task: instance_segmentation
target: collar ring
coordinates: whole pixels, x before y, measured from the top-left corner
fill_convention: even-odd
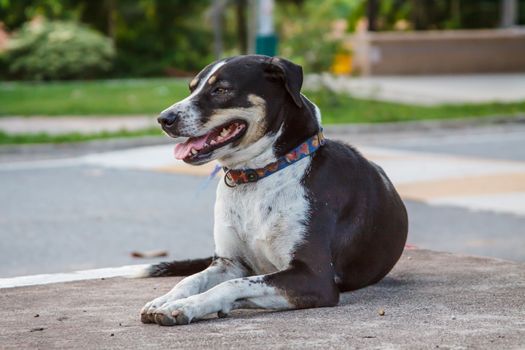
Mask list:
[[[237,186],[237,184],[233,179],[230,173],[231,170],[228,170],[225,175],[224,178],[224,182],[228,187],[233,188]]]

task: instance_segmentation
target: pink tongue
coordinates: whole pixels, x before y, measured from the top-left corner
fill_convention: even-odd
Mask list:
[[[187,157],[190,153],[192,148],[194,148],[198,150],[202,149],[207,139],[208,135],[203,135],[203,136],[196,138],[192,138],[183,143],[176,144],[174,150],[174,152],[175,158],[181,160]]]

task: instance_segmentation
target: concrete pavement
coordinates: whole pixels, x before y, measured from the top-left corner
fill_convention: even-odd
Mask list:
[[[69,348],[103,349],[186,348],[197,349],[263,349],[274,348],[297,349],[313,348],[348,349],[519,349],[525,348],[525,264],[422,250],[407,250],[390,275],[378,284],[358,291],[343,294],[338,307],[278,312],[254,310],[233,312],[229,318],[217,319],[214,314],[207,320],[188,325],[169,328],[140,324],[138,313],[145,302],[169,290],[179,278],[137,279],[112,278],[0,290],[0,342],[2,349]],[[384,317],[378,313],[384,309]]]

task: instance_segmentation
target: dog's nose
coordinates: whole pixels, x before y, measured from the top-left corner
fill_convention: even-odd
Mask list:
[[[157,119],[158,123],[161,124],[162,127],[169,127],[173,125],[175,123],[177,116],[174,112],[170,111],[166,111],[166,112],[161,113]]]

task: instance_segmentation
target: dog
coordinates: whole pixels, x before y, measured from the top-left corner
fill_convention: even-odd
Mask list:
[[[168,293],[147,303],[141,310],[141,322],[167,326],[187,324],[212,313],[224,318],[232,309],[257,308],[281,310],[334,306],[338,304],[340,293],[365,287],[380,281],[393,267],[401,256],[406,241],[408,226],[405,206],[386,174],[379,166],[367,160],[353,147],[323,138],[320,109],[301,93],[303,75],[301,67],[285,59],[258,55],[246,55],[220,60],[204,68],[189,84],[190,96],[162,111],[157,120],[170,137],[187,137],[186,141],[175,145],[175,157],[189,164],[198,165],[217,160],[225,172],[217,188],[214,219],[215,256],[210,258],[150,265],[144,272],[145,276],[192,275],[183,279]]]

